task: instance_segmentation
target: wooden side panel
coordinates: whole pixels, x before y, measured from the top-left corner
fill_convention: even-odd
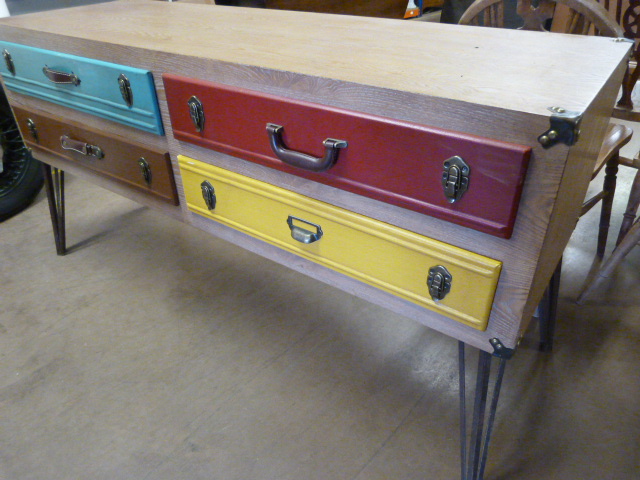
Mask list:
[[[449,317],[479,330],[486,328],[501,268],[501,262],[371,219],[247,177],[185,157],[178,156],[188,206],[191,211],[205,216],[315,262]],[[439,265],[443,266],[452,274],[451,290],[441,301],[434,301],[430,296],[427,281],[429,270]],[[319,236],[317,240],[307,244],[293,238],[292,229],[303,230]],[[215,205],[205,203],[202,192],[202,184],[206,180],[215,192]]]
[[[27,143],[36,153],[41,150],[69,159],[88,169],[96,171],[136,189],[157,197],[173,205],[178,205],[178,198],[168,153],[142,146],[136,143],[87,128],[78,126],[65,119],[47,116],[14,106],[14,113],[23,137]],[[61,148],[61,136],[67,136],[75,140],[94,146],[98,146],[104,155],[103,159],[90,155],[85,155],[75,151]],[[150,182],[146,181],[139,164],[141,157],[148,165],[150,173]]]
[[[528,322],[542,296],[559,261],[562,261],[562,253],[570,238],[579,219],[582,202],[586,195],[592,173],[611,117],[613,107],[612,102],[620,88],[622,79],[627,66],[624,60],[618,66],[593,102],[585,112],[580,128],[580,136],[576,144],[570,148],[563,173],[562,180],[544,243],[539,257],[533,284],[530,289],[520,333],[524,332]],[[595,245],[598,232],[594,230],[592,237]]]
[[[509,238],[512,233],[530,153],[529,147],[424,126],[275,96],[220,84],[163,74],[174,138],[253,161],[269,167],[452,222],[503,238]],[[289,165],[278,158],[271,148],[266,128],[267,122],[284,126],[283,138],[287,148],[317,157],[324,156],[323,141],[328,138],[345,140],[349,146],[340,150],[335,164],[328,171],[317,173]],[[458,155],[470,166],[469,187],[459,200],[450,204],[444,193],[442,182],[445,160]],[[203,130],[198,133],[190,116],[188,101],[194,96],[202,103],[205,121]]]

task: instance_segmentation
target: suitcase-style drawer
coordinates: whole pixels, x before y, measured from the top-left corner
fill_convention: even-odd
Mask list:
[[[497,261],[304,196],[260,181],[179,155],[178,157],[188,208],[194,212],[236,229],[305,258],[357,279],[480,330],[486,328],[502,264]]]
[[[164,133],[152,75],[150,71],[47,50],[6,42],[0,42],[0,49],[5,57],[0,62],[0,69],[7,89],[42,99],[160,135]]]
[[[14,107],[14,113],[23,138],[28,145],[33,148],[37,158],[37,150],[40,149],[72,161],[85,167],[161,199],[174,205],[179,204],[169,156],[167,152],[148,148],[128,140],[67,123],[64,119],[50,117]]]
[[[164,74],[163,78],[175,138],[219,151],[352,192],[505,238],[511,236],[531,149],[527,147],[321,105],[297,101],[224,85]]]

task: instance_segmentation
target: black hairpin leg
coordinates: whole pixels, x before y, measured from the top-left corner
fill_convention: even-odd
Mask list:
[[[52,224],[57,255],[64,255],[66,252],[65,212],[64,195],[64,171],[44,163],[42,164],[44,175],[45,185]]]
[[[459,342],[459,374],[460,396],[460,432],[461,462],[461,480],[482,480],[488,456],[489,446],[497,408],[498,401],[507,360],[513,355],[514,351],[499,345],[494,355],[483,351],[479,351],[478,369],[476,377],[476,381],[473,416],[469,443],[467,448],[467,424],[465,376],[465,346],[464,342]],[[500,358],[497,376],[493,389],[488,417],[486,417],[486,411],[492,358],[495,354]]]
[[[539,350],[547,352],[552,350],[555,330],[558,299],[560,286],[562,263],[562,258],[561,258],[551,279],[543,295],[543,297],[538,307],[540,338]]]

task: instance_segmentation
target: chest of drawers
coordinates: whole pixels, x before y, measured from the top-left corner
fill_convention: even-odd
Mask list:
[[[0,20],[0,40],[14,62],[15,75],[5,63],[2,77],[25,139],[44,162],[80,173],[98,172],[89,179],[110,178],[105,185],[241,247],[413,319],[488,354],[503,356],[515,349],[531,319],[575,225],[626,64],[628,44],[595,37],[581,37],[275,11],[255,11],[242,16],[233,8],[140,0],[130,0]],[[91,111],[73,97],[103,64],[131,66],[155,87],[165,138],[159,129],[130,128],[131,123]],[[49,59],[39,59],[32,75],[48,81],[41,64],[68,79],[77,74],[81,83],[28,90],[17,77],[25,68],[19,52],[55,52],[65,59],[90,58],[96,62],[61,65]],[[119,81],[118,67],[108,75],[109,101],[127,111],[127,90]],[[120,162],[106,163],[113,138],[122,144]],[[148,161],[152,181],[148,183],[139,159]],[[553,129],[559,124],[571,134],[565,138]],[[174,206],[172,173],[180,209]],[[133,89],[134,106],[142,95]],[[29,118],[34,123],[38,138],[30,130]],[[96,145],[106,157],[93,155]]]
[[[483,350],[492,351],[491,338],[513,349],[526,328],[575,224],[624,65],[627,45],[596,37],[578,38],[522,32],[467,28],[461,43],[459,27],[259,10],[240,20],[231,8],[140,0],[116,2],[6,19],[0,25],[0,40],[13,59],[16,75],[1,68],[12,105],[30,112],[44,112],[100,133],[106,132],[160,152],[170,150],[173,174],[179,172],[178,154],[234,172],[502,263],[502,267],[486,328],[478,329],[317,264],[249,236],[240,235],[189,210],[184,201],[185,186],[179,175],[175,182],[183,220],[261,254],[389,308]],[[64,67],[81,77],[80,89],[94,85],[90,66],[123,65],[151,74],[142,77],[153,80],[167,138],[147,133],[18,91],[16,76],[27,68],[20,60],[22,50],[56,52],[63,58],[89,58],[96,61]],[[577,112],[581,134],[577,144],[542,145],[538,139],[550,130],[550,119],[559,116],[554,106]],[[323,158],[327,138],[347,143],[336,147],[337,158],[326,171],[311,171],[279,160],[273,146],[317,160]],[[446,172],[445,162],[458,156],[469,168],[467,189],[452,203],[447,195],[446,173],[460,186],[463,175]],[[117,81],[119,68],[100,76],[112,80],[110,97],[127,108]],[[60,63],[39,58],[33,74],[48,82],[41,63],[64,70]],[[204,122],[199,133],[191,116],[199,110],[192,98],[199,100]],[[541,47],[551,54],[532,62]],[[90,22],[96,16],[111,21]],[[132,174],[140,181],[138,165]],[[61,85],[74,93],[75,86]]]

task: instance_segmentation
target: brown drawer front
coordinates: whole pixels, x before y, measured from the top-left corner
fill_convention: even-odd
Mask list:
[[[174,205],[179,204],[169,154],[158,150],[152,150],[127,140],[73,125],[60,118],[52,117],[34,113],[20,108],[13,108],[22,135],[28,145],[33,148],[36,156],[38,148],[58,155],[154,196]]]
[[[163,78],[175,138],[242,158],[306,178],[504,238],[511,236],[531,149],[528,147],[320,105],[297,101],[224,85],[165,74]],[[464,193],[453,201],[446,195],[456,190]],[[443,182],[443,174],[453,167],[448,180]],[[451,164],[453,157],[460,157],[464,163]],[[336,144],[331,139],[345,141]]]

